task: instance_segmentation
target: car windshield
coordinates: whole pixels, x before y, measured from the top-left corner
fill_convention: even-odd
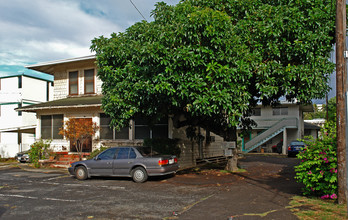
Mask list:
[[[159,155],[158,152],[157,152],[151,149],[153,148],[150,147],[138,147],[136,148],[143,157],[149,157],[157,155]]]

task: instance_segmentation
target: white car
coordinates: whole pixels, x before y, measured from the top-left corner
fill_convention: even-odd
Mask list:
[[[20,152],[16,154],[16,157],[18,161],[22,163],[29,162],[30,162],[29,151],[22,151],[24,152]]]

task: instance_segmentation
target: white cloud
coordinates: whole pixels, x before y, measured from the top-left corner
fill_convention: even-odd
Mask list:
[[[93,38],[103,35],[109,37],[112,32],[121,32],[134,23],[142,20],[141,16],[131,3],[127,0],[50,0],[0,0],[0,65],[16,65],[23,66],[34,63],[67,58],[89,55],[90,53],[89,47]],[[149,22],[150,20],[150,11],[154,9],[155,0],[132,0],[137,7]],[[170,4],[175,4],[180,0],[164,0]]]
[[[0,37],[1,64],[6,63],[21,65],[24,63],[46,61],[52,59],[58,59],[88,55],[90,54],[89,48],[92,38],[103,35],[109,36],[113,32],[118,32],[123,30],[120,26],[102,17],[97,17],[87,13],[79,7],[78,1],[63,1],[33,0],[29,1],[19,0],[10,0],[6,1],[2,0],[0,4],[0,28],[2,31]]]

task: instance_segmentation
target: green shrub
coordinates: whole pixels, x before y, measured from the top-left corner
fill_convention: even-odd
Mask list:
[[[178,157],[180,157],[181,151],[180,147],[178,145],[178,139],[160,138],[156,138],[152,139],[145,139],[143,145],[148,147],[152,147],[153,150],[161,154],[166,155],[175,155]]]
[[[301,160],[301,164],[295,167],[296,175],[295,179],[299,182],[304,184],[303,191],[304,195],[312,195],[321,197],[323,199],[337,199],[337,161],[336,152],[337,146],[336,131],[336,127],[334,123],[327,123],[322,131],[322,136],[314,141],[312,137],[309,141],[303,141],[306,143],[307,147],[304,148],[303,152],[299,153],[297,157]]]
[[[88,157],[87,159],[92,159],[100,153],[106,150],[107,149],[111,148],[109,147],[101,146],[100,148],[95,150],[92,152],[91,153]]]
[[[29,152],[30,161],[33,163],[36,168],[40,167],[39,160],[43,159],[47,159],[51,151],[50,149],[50,145],[51,141],[47,141],[39,140],[31,145]]]

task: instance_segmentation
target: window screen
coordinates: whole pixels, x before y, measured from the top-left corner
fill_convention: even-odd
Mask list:
[[[273,108],[273,115],[288,115],[288,108],[287,107],[284,107],[280,108]]]
[[[107,116],[108,115],[102,113],[101,115],[100,113],[100,138],[103,139],[113,139],[113,129],[110,128],[110,126],[111,118]]]
[[[61,129],[63,125],[63,115],[53,115],[52,117],[53,125],[52,129],[53,133],[53,139],[63,139],[63,136],[59,134],[60,127]]]
[[[52,124],[51,115],[43,115],[45,116],[41,116],[41,138],[44,139],[51,139],[51,128]]]
[[[41,138],[44,139],[61,139],[64,137],[61,135],[59,135],[60,128],[62,128],[63,124],[63,116],[62,114],[60,115],[45,115],[41,116]]]
[[[150,138],[150,129],[147,122],[144,118],[140,117],[135,120],[135,139],[141,139]]]
[[[72,71],[74,72],[69,72],[69,94],[72,95],[77,95],[78,93],[78,71]]]
[[[85,94],[90,94],[94,93],[94,69],[87,69],[89,70],[85,70],[84,73],[85,89]]]

